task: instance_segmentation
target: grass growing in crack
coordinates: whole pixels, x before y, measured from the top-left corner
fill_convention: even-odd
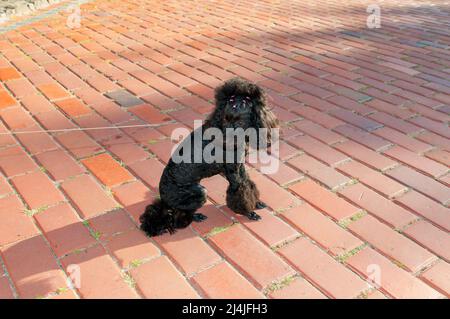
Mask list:
[[[285,287],[290,285],[295,279],[299,277],[299,275],[298,274],[294,274],[283,279],[281,281],[275,282],[270,285],[266,288],[266,293],[269,293],[278,290],[280,290]]]
[[[346,228],[353,222],[355,222],[364,217],[367,213],[367,212],[363,210],[359,212],[348,218],[342,220],[337,223],[341,226],[341,227]]]
[[[56,295],[60,295],[68,291],[69,289],[65,287],[61,287],[63,288],[57,288],[55,292]]]
[[[368,245],[365,243],[353,249],[338,256],[337,257],[336,259],[341,263],[345,263],[348,259],[349,258],[353,256],[366,247]]]
[[[141,260],[134,260],[130,262],[129,265],[130,268],[136,268],[143,264],[143,261]]]
[[[225,226],[218,227],[214,227],[211,231],[206,234],[206,237],[211,237],[223,232],[234,225],[234,222],[233,224]]]
[[[122,275],[122,277],[127,285],[132,288],[134,288],[136,287],[136,283],[134,279],[132,277],[129,272],[123,272]]]
[[[159,143],[158,142],[158,141],[153,139],[150,139],[146,142],[151,145]]]
[[[30,217],[34,216],[36,214],[46,210],[50,206],[46,205],[35,209],[24,209],[24,214]]]
[[[99,240],[101,236],[101,232],[100,231],[96,231],[90,230],[90,233],[93,238],[97,240]]]

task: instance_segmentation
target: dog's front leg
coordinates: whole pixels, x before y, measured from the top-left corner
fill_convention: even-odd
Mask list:
[[[253,211],[257,208],[259,193],[255,184],[250,180],[247,174],[243,163],[238,164],[226,164],[225,171],[225,176],[229,182],[229,186],[227,190],[226,202],[228,207],[236,213],[247,216],[250,219],[255,220],[259,220],[261,217]]]

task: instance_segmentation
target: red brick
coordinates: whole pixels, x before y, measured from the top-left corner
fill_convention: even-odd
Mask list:
[[[444,174],[450,170],[447,167],[443,165],[426,158],[415,153],[398,146],[396,146],[384,151],[384,154],[394,158],[427,174],[433,177],[438,177]]]
[[[449,138],[450,138],[450,134],[448,131],[448,127],[446,124],[442,123],[436,122],[425,117],[421,116],[422,117],[416,117],[409,120],[409,122],[413,123],[417,125],[444,137]]]
[[[360,209],[352,205],[325,188],[310,180],[306,180],[306,181],[295,184],[288,188],[297,194],[306,201],[316,208],[322,211],[334,219],[339,220],[350,217],[357,213]]]
[[[22,240],[38,233],[38,231],[33,224],[32,219],[24,214],[24,207],[17,197],[13,195],[1,198],[0,199],[0,217],[2,218],[2,222],[0,225],[0,246]]]
[[[85,133],[80,131],[72,131],[74,132],[69,132],[61,134],[56,137],[59,142],[74,155],[77,159],[93,155],[103,150],[100,145],[99,145]]]
[[[113,236],[117,234],[125,232],[136,228],[135,224],[132,221],[128,215],[121,209],[117,209],[112,211],[92,218],[88,220],[89,224],[93,230],[97,232],[100,240],[104,241],[109,240]]]
[[[57,149],[59,147],[55,142],[50,136],[49,134],[45,133],[40,133],[32,132],[34,133],[16,135],[21,144],[26,148],[29,153],[33,155],[44,152]],[[28,129],[30,130],[36,130],[38,131],[42,129],[37,126]]]
[[[352,185],[338,191],[343,196],[356,205],[362,208],[391,226],[396,229],[401,229],[413,221],[418,219],[418,217],[405,209],[382,196],[360,183]]]
[[[5,197],[3,196],[9,194],[13,192],[13,190],[9,184],[6,178],[2,176],[0,178],[0,197]]]
[[[427,152],[425,155],[426,157],[431,159],[435,161],[443,164],[447,166],[448,167],[450,167],[450,152],[443,150],[432,150],[434,151]]]
[[[147,259],[156,257],[160,255],[160,251],[141,230],[133,230],[113,237],[107,244],[108,249],[117,260],[122,268],[126,268],[131,267],[135,264]]]
[[[298,114],[307,119],[313,122],[321,125],[327,128],[332,129],[338,126],[344,125],[346,123],[345,122],[327,114],[307,106],[303,106],[293,110],[293,111]]]
[[[360,128],[367,131],[373,131],[373,130],[382,126],[383,125],[379,123],[362,116],[355,114],[350,111],[344,109],[338,108],[339,109],[334,109],[329,111],[329,115],[330,114],[344,121]]]
[[[15,244],[2,248],[2,252],[9,274],[13,281],[20,298],[35,298],[56,292],[59,288],[66,288],[66,284],[63,272],[59,269],[55,259],[50,250],[41,236],[36,236]]]
[[[120,135],[114,135],[111,139],[101,142],[106,148],[123,162],[128,165],[135,162],[146,159],[151,155],[143,149],[141,146],[137,145],[132,139],[122,134]]]
[[[300,238],[294,242],[281,248],[279,253],[298,269],[306,278],[317,286],[329,296],[335,298],[355,298],[368,288],[368,285],[356,275],[335,260],[310,242],[307,238]]]
[[[70,117],[75,117],[88,114],[92,112],[87,106],[77,99],[75,98],[67,98],[69,99],[60,100],[55,102],[56,105],[61,109]]]
[[[132,175],[109,155],[110,154],[104,153],[82,160],[82,162],[105,186],[111,187],[115,185],[122,184],[133,179]]]
[[[419,141],[409,136],[387,127],[377,129],[372,133],[376,135],[384,138],[407,149],[416,153],[422,153],[430,149],[432,146],[428,144]]]
[[[348,141],[333,146],[342,152],[363,163],[375,169],[380,170],[385,170],[398,164],[390,159],[359,144],[352,141]]]
[[[51,84],[42,84],[38,86],[38,88],[48,99],[53,100],[68,97],[69,95],[62,87],[54,83],[49,83]]]
[[[396,198],[396,202],[404,206],[418,214],[424,217],[448,231],[450,230],[450,220],[448,217],[450,213],[450,209],[447,208],[439,204],[425,196],[417,192],[413,191],[408,192],[400,197]]]
[[[337,169],[347,175],[357,179],[361,182],[366,185],[389,198],[397,195],[407,190],[407,188],[399,183],[388,177],[358,162],[353,161],[351,162],[345,163],[337,167]]]
[[[270,180],[262,174],[254,170],[250,170],[248,173],[250,177],[256,185],[260,193],[260,199],[270,206],[273,210],[277,211],[295,205],[298,200],[291,194],[287,191],[281,188],[274,182]]]
[[[172,155],[172,150],[176,147],[177,143],[173,142],[169,139],[164,139],[166,140],[159,140],[154,143],[148,143],[147,147],[149,151],[156,155],[159,159],[165,163],[168,163]]]
[[[4,90],[0,90],[0,109],[3,109],[17,104],[13,97],[10,96],[7,91]]]
[[[430,132],[424,132],[420,134],[415,137],[420,140],[428,143],[435,146],[438,146],[448,151],[450,151],[450,140],[434,133]]]
[[[241,275],[228,264],[224,262],[222,262],[192,277],[193,283],[198,286],[203,293],[208,298],[212,298],[219,299],[223,298],[227,299],[242,298],[248,298],[252,299],[257,298],[263,298],[263,295],[254,287]]]
[[[154,198],[154,193],[149,190],[149,188],[139,181],[127,183],[113,189],[113,194],[116,199],[133,217],[135,221],[139,221],[139,217],[144,211],[146,206],[152,202]]]
[[[411,187],[443,204],[450,200],[450,193],[448,187],[447,187],[433,179],[414,170],[404,166],[400,166],[396,168],[387,172],[386,174],[402,183]]]
[[[419,132],[423,129],[419,127],[410,123],[394,117],[385,113],[381,112],[379,112],[369,115],[370,116],[368,117],[376,121],[394,129],[404,133],[407,134],[411,134]]]
[[[378,151],[392,144],[388,141],[377,136],[373,134],[348,124],[346,124],[334,128],[334,132],[335,131],[357,142],[358,143],[363,145],[375,151]],[[379,130],[373,131],[375,132]]]
[[[216,175],[209,178],[206,178],[201,181],[201,185],[203,185],[207,190],[207,195],[212,201],[218,205],[225,205],[226,203],[225,197],[227,188],[228,188],[228,183],[224,176]]]
[[[4,277],[0,277],[0,299],[13,299],[14,297],[13,293],[10,286],[8,279],[6,276],[2,276]]]
[[[296,157],[288,161],[289,164],[299,169],[304,173],[323,184],[332,189],[336,188],[349,182],[350,180],[349,178],[336,171],[336,170],[324,164],[305,154],[304,155]]]
[[[52,111],[39,112],[36,116],[36,117],[39,122],[45,129],[50,130],[59,130],[70,129],[75,128],[75,125],[68,119],[63,115],[63,113],[57,110],[50,110]]]
[[[404,232],[406,235],[421,245],[425,247],[437,255],[446,260],[450,260],[450,250],[448,249],[450,246],[450,238],[448,235],[448,233],[442,230],[425,221],[421,220],[408,227]]]
[[[144,181],[148,185],[154,190],[157,191],[159,186],[159,181],[161,176],[164,169],[164,165],[155,158],[151,158],[146,160],[138,162],[133,163],[129,165],[130,169]]]
[[[289,144],[290,143],[302,149],[307,153],[314,157],[331,166],[334,166],[345,161],[349,159],[346,155],[334,149],[329,146],[318,141],[308,136],[297,136],[289,140]]]
[[[81,174],[86,171],[78,163],[63,150],[55,150],[38,154],[36,157],[37,161],[46,169],[53,179],[58,180],[63,180],[69,177]]]
[[[269,248],[258,241],[241,227],[237,225],[208,238],[226,258],[240,269],[241,272],[248,278],[260,289],[267,286],[273,281],[280,280],[292,274],[293,270],[288,265],[272,252]]]
[[[162,236],[155,237],[155,241],[159,244],[171,259],[180,267],[184,274],[190,276],[207,268],[221,260],[221,257],[198,236],[189,228],[177,231],[174,235],[166,234]],[[192,250],[197,253],[192,254]]]
[[[112,259],[105,251],[102,246],[98,245],[85,251],[71,255],[60,260],[66,269],[70,265],[77,265],[80,269],[80,288],[77,289],[81,297],[86,298],[108,298],[112,299],[123,298],[137,298],[136,292],[125,283],[118,268],[114,263]]]
[[[448,298],[450,297],[450,264],[443,261],[438,261],[432,268],[421,274],[421,278],[430,285],[434,288],[442,293]]]
[[[1,110],[0,113],[1,117],[7,126],[12,130],[20,130],[34,126],[37,123],[33,119],[27,112],[26,110],[20,107],[7,108],[9,109]]]
[[[349,265],[364,277],[370,280],[384,292],[395,298],[405,299],[406,298],[420,299],[427,298],[441,298],[442,296],[436,291],[397,266],[386,258],[371,248],[367,247],[355,255],[350,257],[347,261]],[[379,271],[379,277],[377,278],[378,274],[377,271]]]
[[[378,99],[373,99],[365,103],[365,104],[379,111],[384,112],[402,119],[406,119],[409,118],[414,115],[414,113],[407,110],[407,109],[399,107],[399,106],[388,103]]]
[[[270,292],[269,297],[276,299],[324,299],[327,297],[324,295],[307,281],[302,278],[295,278],[289,285],[281,288],[274,291]]]
[[[308,204],[304,203],[297,207],[284,211],[281,215],[284,219],[318,243],[326,250],[331,252],[334,255],[340,255],[362,245],[363,242],[339,226],[334,222]]]
[[[116,202],[111,197],[107,196],[104,190],[90,177],[86,175],[82,175],[65,181],[60,185],[64,191],[70,198],[77,207],[84,218],[94,216],[106,211],[111,210],[117,206]]]
[[[132,113],[136,115],[143,120],[148,123],[155,124],[163,123],[171,120],[172,119],[168,116],[160,112],[152,106],[148,104],[142,104],[140,105],[139,105],[128,108]]]
[[[34,217],[50,243],[57,256],[62,256],[75,250],[88,247],[96,242],[70,205],[63,203],[64,204],[57,205],[35,215]]]
[[[17,146],[6,148],[0,150],[0,167],[3,173],[8,177],[16,175],[21,174],[34,170],[38,168],[37,166],[31,159],[21,148]]]
[[[211,202],[207,201],[203,207],[198,210],[198,212],[203,214],[208,217],[206,220],[200,223],[192,223],[191,225],[194,230],[202,236],[204,236],[214,229],[230,226],[233,222],[230,217],[226,215],[218,208],[214,206]],[[226,207],[223,208],[226,209]]]
[[[309,135],[329,145],[344,141],[346,139],[340,135],[335,133],[329,129],[323,127],[313,122],[306,120],[295,122],[294,126],[304,133]]]
[[[272,161],[278,161],[278,166],[274,173],[266,174],[269,178],[275,182],[280,185],[284,185],[304,178],[303,174],[292,168],[284,163],[280,161],[280,158],[273,157]],[[251,165],[255,167],[262,173],[262,167],[268,167],[268,164],[264,164],[259,161]]]
[[[396,260],[406,267],[409,271],[414,272],[418,271],[432,262],[436,257],[426,250],[412,241],[396,232],[386,225],[378,221],[373,217],[367,215],[362,218],[349,224],[348,228],[359,236],[363,238],[384,254]]]
[[[145,298],[154,299],[179,298],[180,299],[193,299],[199,297],[196,291],[189,285],[185,279],[176,269],[166,256],[162,256],[152,260],[136,268],[131,270],[131,275],[135,280],[138,288],[144,296]]]
[[[95,140],[99,142],[110,138],[121,133],[119,129],[115,128],[112,124],[99,115],[94,113],[90,113],[90,114],[80,117],[74,119],[80,127],[85,128],[84,132],[85,132]],[[92,128],[103,128],[108,126],[108,129],[89,129]]]
[[[65,200],[61,193],[51,181],[44,173],[40,172],[33,172],[28,174],[15,177],[11,180],[14,185],[25,201],[31,209],[36,209],[63,201]]]
[[[230,209],[226,208],[227,212],[232,215],[251,231],[254,234],[261,240],[269,246],[274,247],[288,241],[293,239],[300,234],[279,218],[268,211],[267,209],[259,210],[256,212],[263,218],[257,222],[249,220],[246,216],[232,213]]]

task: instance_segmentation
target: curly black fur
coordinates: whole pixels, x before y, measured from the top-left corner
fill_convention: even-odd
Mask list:
[[[172,157],[164,170],[159,184],[160,198],[148,206],[140,218],[142,230],[150,236],[155,236],[167,232],[173,233],[178,228],[185,228],[193,221],[202,221],[207,217],[195,212],[206,203],[206,190],[199,182],[204,178],[219,174],[225,175],[229,183],[226,196],[227,206],[236,213],[244,215],[253,220],[257,220],[261,217],[253,211],[267,206],[259,200],[259,193],[256,186],[245,171],[244,162],[225,163],[187,162],[175,163]],[[278,123],[276,118],[267,106],[265,93],[259,86],[239,78],[235,78],[226,82],[215,90],[215,96],[216,108],[199,130],[203,130],[210,128],[219,128],[225,136],[226,128],[264,128],[268,130],[267,136],[257,136],[258,140],[263,139],[270,146],[271,129],[277,127]],[[183,145],[193,145],[195,130],[184,140]],[[205,139],[202,143],[202,150],[211,142]],[[223,141],[223,149],[230,147]],[[182,155],[183,150],[179,148],[176,152]]]

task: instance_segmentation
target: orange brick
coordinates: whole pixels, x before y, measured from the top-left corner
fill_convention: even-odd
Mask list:
[[[163,123],[171,120],[171,119],[168,115],[161,113],[156,109],[152,106],[148,104],[142,104],[140,105],[128,108],[129,110],[140,118],[148,123],[156,124],[159,123]]]
[[[82,160],[82,163],[104,184],[109,187],[111,187],[115,185],[122,184],[133,179],[132,175],[108,154],[104,153],[99,155],[98,155]]]
[[[56,105],[64,111],[67,115],[71,117],[75,117],[88,114],[92,112],[89,108],[85,106],[82,102],[75,98],[67,98],[69,99],[60,100],[55,102]]]
[[[327,190],[311,180],[307,180],[290,186],[289,189],[296,193],[302,198],[313,206],[324,212],[335,220],[339,220],[350,217],[357,213],[360,209],[352,205],[332,192]]]
[[[4,82],[12,79],[17,79],[21,77],[21,76],[15,69],[11,67],[6,67],[8,68],[0,68],[0,80]]]
[[[146,206],[152,202],[154,198],[154,193],[140,181],[128,183],[117,187],[113,189],[113,194],[116,199],[133,217],[136,222],[139,220],[139,216],[144,212]]]
[[[283,247],[278,252],[298,269],[306,278],[317,286],[329,296],[335,298],[355,298],[368,288],[368,285],[355,274],[314,245],[306,238],[301,238]]]
[[[297,136],[289,140],[290,143],[302,149],[307,153],[314,157],[331,166],[334,166],[345,161],[349,159],[346,155],[338,151],[323,143],[308,136]]]
[[[1,277],[0,278],[0,299],[13,299],[14,297],[12,290],[10,286],[8,278],[5,276]]]
[[[138,162],[133,163],[129,165],[130,169],[144,181],[148,185],[156,192],[159,188],[159,181],[161,176],[164,169],[164,165],[155,158],[151,158],[146,160]]]
[[[4,90],[0,90],[0,109],[2,109],[6,108],[10,106],[16,105],[16,101]]]
[[[235,225],[223,232],[217,234],[209,238],[209,241],[216,246],[219,251],[233,264],[237,266],[245,275],[248,278],[260,289],[267,286],[273,281],[280,280],[288,276],[293,274],[293,270],[267,247],[257,240],[239,225]]]
[[[39,86],[38,87],[38,88],[48,99],[53,100],[68,97],[69,95],[62,87],[54,83],[49,83],[51,84],[43,84]]]

